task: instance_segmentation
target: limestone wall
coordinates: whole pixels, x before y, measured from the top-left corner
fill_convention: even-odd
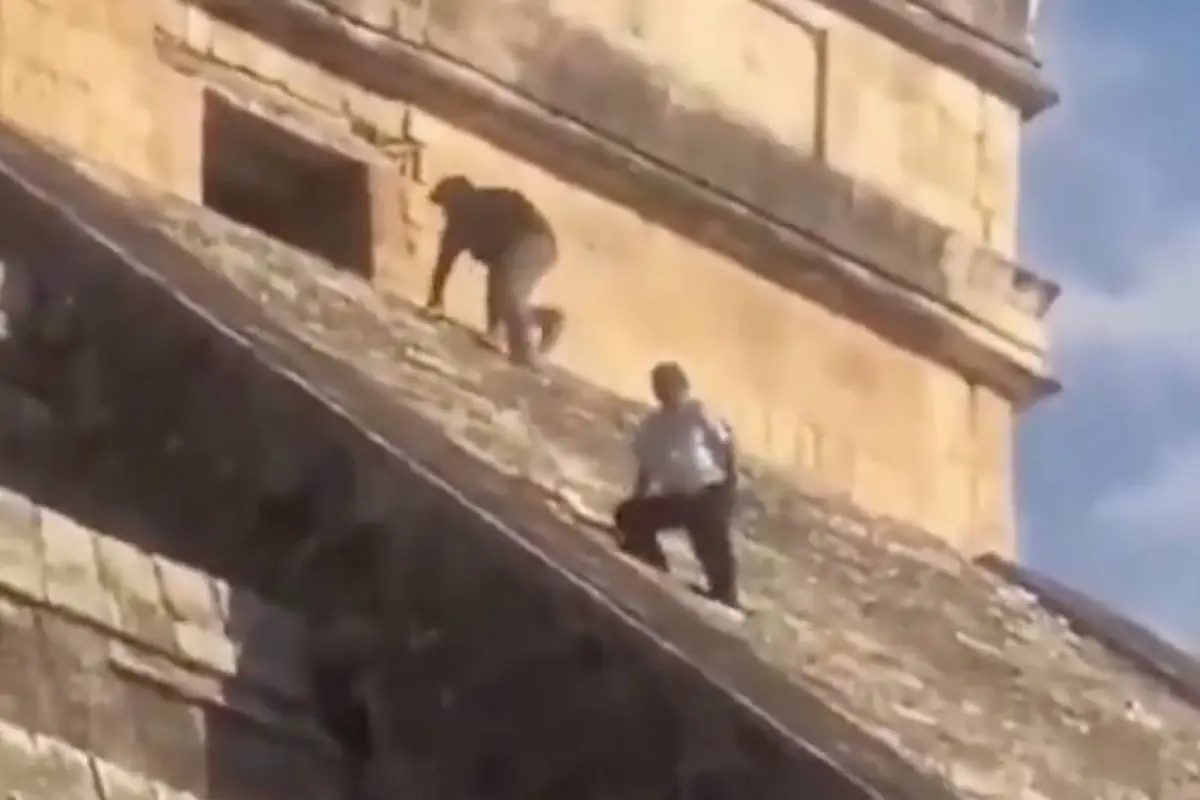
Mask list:
[[[462,171],[476,181],[519,187],[549,211],[564,240],[563,267],[547,287],[547,296],[567,309],[572,324],[558,358],[564,365],[627,396],[645,397],[647,368],[662,357],[684,361],[705,396],[732,420],[747,448],[875,511],[922,523],[970,550],[1012,551],[1011,466],[1012,411],[1000,392],[963,378],[957,370],[902,349],[867,327],[769,282],[736,263],[459,129],[427,111],[372,94],[174,0],[140,0],[136,3],[12,0],[0,8],[0,115],[143,180],[196,200],[200,191],[202,90],[209,85],[270,117],[285,116],[287,126],[371,164],[381,288],[415,299],[423,295],[440,220],[424,200],[424,190],[441,176]],[[672,76],[672,96],[762,127],[790,147],[873,183],[933,218],[1005,253],[1013,249],[1018,113],[962,77],[913,55],[815,3],[789,3],[785,11],[749,0],[703,0],[683,16],[662,3],[602,4],[559,0],[545,8],[614,46],[636,54]],[[434,3],[427,21],[433,45],[451,49],[509,47],[522,35],[509,3],[497,5],[494,26],[475,29],[467,3]],[[451,312],[473,324],[479,321],[481,282],[465,265],[450,292]]]
[[[5,118],[73,148],[96,154],[138,176],[190,191],[197,175],[200,110],[199,96],[186,90],[182,79],[157,67],[153,34],[162,6],[152,0],[125,2],[88,2],[84,0],[16,0],[0,9],[0,110]]]
[[[548,0],[534,13],[527,3],[511,0],[497,3],[431,2],[428,27],[431,43],[505,80],[520,81],[522,67],[513,52],[550,46],[553,37],[533,38],[529,17],[548,19],[544,26],[575,29],[576,45],[586,52],[604,44],[662,74],[673,103],[694,112],[717,112],[763,131],[778,142],[870,182],[932,218],[1011,255],[1015,247],[1016,181],[1020,112],[951,69],[934,63],[812,0],[696,0],[681,14],[677,3],[666,0],[598,4],[582,0]],[[567,60],[556,52],[544,55],[545,61]],[[588,102],[605,103],[600,90]],[[596,38],[589,42],[581,38],[585,30]]]
[[[261,797],[282,799],[313,791],[332,798],[335,750],[305,715],[308,701],[300,657],[300,626],[294,617],[223,581],[91,529],[16,492],[0,488],[0,776],[5,796],[27,800],[128,800]]]

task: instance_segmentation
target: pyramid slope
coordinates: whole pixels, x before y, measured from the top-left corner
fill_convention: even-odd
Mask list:
[[[1197,778],[1200,713],[1094,641],[1080,637],[1026,592],[967,562],[924,533],[864,517],[853,508],[804,493],[763,471],[749,477],[741,523],[747,589],[759,612],[735,633],[721,630],[672,586],[638,575],[585,533],[622,490],[623,435],[638,409],[564,375],[543,382],[519,375],[477,350],[461,332],[427,325],[401,304],[386,307],[319,261],[190,206],[148,196],[131,201],[220,278],[237,287],[275,322],[277,331],[251,331],[267,349],[278,330],[303,339],[326,367],[326,388],[346,410],[386,422],[385,403],[413,412],[460,447],[452,454],[394,426],[376,432],[432,468],[586,584],[602,598],[701,668],[712,680],[856,774],[900,783],[904,765],[951,784],[959,797],[1011,799],[1031,785],[1044,796],[1073,800],[1134,796],[1173,797],[1172,781]],[[158,241],[140,260],[149,265],[169,251]],[[175,280],[200,286],[201,278],[180,274]]]

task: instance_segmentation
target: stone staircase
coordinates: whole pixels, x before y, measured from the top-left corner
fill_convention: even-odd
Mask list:
[[[774,798],[802,786],[832,798],[872,798],[865,783],[771,726],[772,722],[719,688],[659,635],[580,577],[584,561],[617,568],[615,595],[661,598],[661,589],[612,559],[607,548],[573,535],[560,553],[514,533],[474,499],[465,497],[359,421],[364,411],[424,457],[432,454],[463,485],[509,504],[503,516],[523,522],[523,534],[561,539],[564,523],[548,512],[542,491],[523,479],[518,483],[456,447],[420,419],[328,360],[318,385],[338,388],[336,398],[313,392],[305,371],[310,354],[223,279],[216,283],[180,248],[139,222],[135,197],[117,201],[71,171],[59,158],[14,137],[0,162],[21,170],[0,181],[0,201],[12,222],[0,238],[6,277],[0,298],[16,359],[4,359],[7,384],[20,387],[51,421],[45,440],[21,444],[36,460],[52,450],[65,456],[41,469],[50,474],[69,462],[85,475],[66,495],[95,512],[97,528],[122,530],[179,559],[316,616],[352,608],[380,614],[385,641],[377,694],[386,700],[376,726],[385,739],[381,770],[391,796],[585,797],[726,797],[748,793]],[[159,249],[147,263],[182,266],[183,292],[135,266],[143,261],[125,248],[149,244]],[[299,545],[324,541],[299,580],[286,569]],[[692,624],[692,635],[713,632],[671,601],[661,608]],[[259,348],[267,340],[289,344],[280,361]],[[135,524],[113,511],[120,499],[136,506]],[[197,305],[189,291],[206,286],[218,292]],[[70,198],[69,209],[47,201],[46,188]],[[260,796],[252,791],[205,795],[230,800]],[[96,230],[74,214],[101,214]],[[347,413],[345,401],[371,405]]]
[[[281,519],[312,519],[331,536],[359,529],[358,555],[325,560],[330,588],[349,591],[375,568],[386,609],[388,730],[416,785],[437,796],[553,797],[774,796],[1095,800],[1192,798],[1200,785],[1200,712],[1039,606],[1033,596],[958,557],[924,533],[864,517],[848,504],[809,494],[765,470],[752,469],[739,523],[753,617],[731,630],[680,586],[643,574],[613,554],[596,528],[622,488],[623,436],[640,409],[563,374],[541,379],[516,373],[478,349],[465,331],[424,322],[401,302],[386,302],[318,260],[206,212],[132,187],[126,197],[110,197],[41,148],[9,134],[0,138],[0,199],[21,223],[0,240],[6,258],[35,264],[54,297],[75,298],[87,337],[72,373],[97,383],[100,429],[158,454],[171,441],[171,464],[191,463],[228,502],[198,508],[235,542],[262,549],[264,570],[299,538],[282,523],[270,537],[257,530],[267,506]],[[334,566],[357,563],[336,581]]]

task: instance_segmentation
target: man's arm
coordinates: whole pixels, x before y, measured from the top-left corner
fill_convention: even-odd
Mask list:
[[[644,497],[649,491],[651,482],[650,477],[645,467],[645,453],[648,445],[647,438],[648,419],[641,424],[633,437],[631,449],[636,463],[636,475],[632,492],[634,498]]]
[[[430,310],[441,310],[444,304],[444,292],[454,264],[465,248],[458,227],[451,221],[446,225],[441,238],[430,286],[426,307]]]
[[[724,419],[706,414],[704,420],[706,436],[713,451],[722,460],[720,465],[726,474],[726,483],[730,485],[736,485],[738,478],[738,460],[736,443],[731,426]]]

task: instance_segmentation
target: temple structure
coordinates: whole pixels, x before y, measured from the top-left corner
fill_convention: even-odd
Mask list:
[[[384,754],[372,777],[382,798],[821,798],[825,800],[1184,800],[1200,796],[1200,674],[1189,659],[1065,588],[1016,567],[1012,448],[1018,414],[1058,388],[1047,366],[1044,318],[1058,290],[1017,259],[1017,181],[1021,126],[1056,102],[1031,50],[1028,0],[620,0],[4,0],[0,10],[0,257],[3,263],[0,442],[0,797],[53,798],[333,798],[338,751],[313,722],[301,646],[311,622],[331,609],[372,615],[387,635],[379,658],[374,726]],[[737,527],[751,617],[732,626],[676,582],[645,574],[613,553],[602,527],[629,479],[625,441],[646,397],[648,367],[665,357],[684,362],[704,397],[729,417],[750,455]],[[567,334],[546,375],[525,375],[479,347],[469,332],[483,316],[479,275],[455,279],[448,323],[418,315],[442,221],[428,189],[448,175],[519,189],[550,214],[563,254],[546,292],[568,314]],[[315,534],[332,542],[299,577],[286,566]]]

